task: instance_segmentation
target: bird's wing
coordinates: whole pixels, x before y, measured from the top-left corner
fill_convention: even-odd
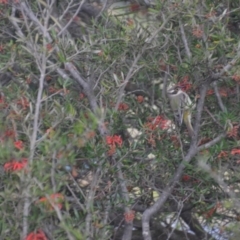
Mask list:
[[[188,93],[187,95],[184,91],[182,94],[182,99],[181,97],[182,101],[182,105],[183,103],[182,107],[186,109],[194,108],[193,107],[193,103],[188,95]]]

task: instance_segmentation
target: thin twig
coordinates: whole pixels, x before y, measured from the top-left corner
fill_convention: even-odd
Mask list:
[[[189,46],[186,35],[185,34],[184,28],[182,23],[180,19],[179,22],[180,29],[182,40],[184,44],[184,49],[185,47],[186,54],[189,59],[191,59],[192,56]]]
[[[204,109],[209,115],[216,124],[223,129],[225,128],[220,124],[219,120],[218,122],[217,120],[208,109],[207,107],[204,107]]]
[[[223,112],[226,112],[226,108],[223,103],[219,92],[218,90],[217,83],[216,81],[213,82],[213,86],[215,94],[215,95],[217,98],[219,107],[220,107]]]
[[[76,11],[72,17],[70,19],[67,24],[63,27],[62,28],[58,34],[57,36],[60,37],[63,32],[67,29],[74,19],[78,14],[81,10],[82,7],[85,2],[85,0],[81,1],[81,2],[78,7]]]
[[[207,149],[214,145],[220,141],[224,138],[226,137],[227,133],[222,133],[220,134],[215,138],[209,142],[198,147],[197,150],[198,151],[200,151],[204,149]]]

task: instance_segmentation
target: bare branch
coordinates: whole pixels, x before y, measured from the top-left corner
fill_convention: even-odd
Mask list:
[[[117,162],[116,165],[118,171],[117,172],[118,176],[118,180],[120,184],[121,190],[121,194],[125,202],[125,204],[129,203],[129,198],[128,191],[126,185],[125,179],[124,179],[122,171],[121,164],[120,162]],[[133,221],[126,221],[125,219],[125,223],[124,232],[122,238],[122,240],[131,240],[132,237]],[[126,214],[127,214],[132,210],[127,206],[124,207],[125,213]]]
[[[92,180],[91,185],[87,198],[86,213],[87,211],[86,222],[85,232],[86,236],[86,240],[91,240],[92,238],[91,233],[93,232],[91,228],[92,214],[92,207],[94,202],[94,198],[98,183],[99,183],[100,179],[101,171],[101,166],[100,168],[99,166],[94,175],[93,182]]]
[[[200,150],[211,148],[209,147],[213,146],[220,141],[225,137],[226,137],[227,134],[225,133],[223,133],[219,135],[215,138],[209,142],[198,147],[197,150],[198,151],[202,151]]]
[[[192,56],[188,43],[185,33],[183,25],[181,21],[179,21],[179,24],[181,33],[182,41],[183,41],[186,53],[189,59],[191,59]]]
[[[219,107],[220,107],[223,112],[226,112],[226,108],[223,103],[220,95],[218,90],[217,83],[218,82],[214,81],[213,84],[215,94],[217,98]]]

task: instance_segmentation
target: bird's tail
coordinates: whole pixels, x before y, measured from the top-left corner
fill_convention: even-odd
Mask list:
[[[189,136],[192,137],[195,135],[192,125],[191,120],[191,114],[190,110],[185,110],[184,113],[183,119],[188,131]]]

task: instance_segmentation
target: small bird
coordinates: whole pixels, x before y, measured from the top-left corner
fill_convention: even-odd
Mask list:
[[[175,119],[176,123],[180,126],[182,125],[182,122],[184,122],[188,130],[189,136],[192,137],[194,136],[194,132],[191,121],[192,117],[192,111],[195,107],[195,106],[186,92],[182,91],[180,87],[176,86],[174,87],[169,89],[167,93],[170,100],[170,105],[172,109]]]

